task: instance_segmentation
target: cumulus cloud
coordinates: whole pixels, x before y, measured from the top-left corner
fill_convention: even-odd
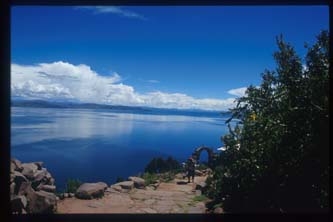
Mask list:
[[[247,87],[242,87],[240,88],[232,89],[228,91],[228,93],[235,96],[240,97],[244,96],[246,91]]]
[[[117,72],[109,76],[100,75],[88,66],[83,64],[75,65],[65,62],[60,61],[51,63],[42,63],[35,65],[27,65],[11,64],[11,92],[13,97],[21,97],[31,99],[49,99],[76,100],[82,102],[89,102],[103,104],[118,105],[141,106],[165,108],[193,109],[216,110],[227,110],[235,105],[234,98],[224,99],[219,99],[207,98],[201,99],[192,97],[188,95],[180,93],[169,93],[158,91],[150,92],[143,94],[137,93],[133,87],[122,83],[121,77]]]
[[[143,16],[137,13],[127,10],[121,9],[120,7],[112,6],[79,6],[74,8],[79,9],[83,9],[92,11],[93,13],[100,14],[110,13],[125,17],[145,20],[147,19]]]

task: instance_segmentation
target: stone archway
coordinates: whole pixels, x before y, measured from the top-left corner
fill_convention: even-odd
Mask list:
[[[208,167],[212,168],[214,165],[214,164],[216,157],[215,153],[212,151],[214,150],[208,147],[202,146],[197,148],[196,148],[194,152],[192,153],[192,157],[198,162],[200,158],[200,155],[202,151],[206,151],[208,155]]]

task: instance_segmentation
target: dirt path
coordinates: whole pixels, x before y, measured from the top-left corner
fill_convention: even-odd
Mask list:
[[[82,200],[75,198],[68,198],[58,201],[58,213],[205,213],[206,209],[203,201],[196,201],[194,197],[201,194],[195,190],[196,184],[205,180],[205,177],[196,177],[194,183],[187,184],[185,180],[175,179],[173,181],[166,183],[162,182],[155,190],[147,188],[145,189],[132,189],[129,193],[111,192],[106,192],[103,198],[90,200]]]

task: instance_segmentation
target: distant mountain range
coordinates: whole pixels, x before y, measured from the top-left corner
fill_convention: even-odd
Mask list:
[[[100,109],[107,110],[111,112],[139,113],[141,114],[176,115],[199,116],[217,117],[226,116],[230,116],[231,113],[228,111],[223,111],[219,112],[217,111],[195,110],[171,109],[162,108],[144,107],[130,106],[114,105],[110,105],[90,103],[65,102],[56,101],[34,100],[11,100],[11,107],[24,107],[47,108],[59,108],[82,109]]]

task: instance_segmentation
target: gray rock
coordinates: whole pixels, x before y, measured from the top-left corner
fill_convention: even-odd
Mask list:
[[[10,185],[10,194],[15,194],[15,189],[16,185],[15,182],[12,182]]]
[[[21,172],[23,170],[22,163],[18,160],[13,158],[12,160],[11,158],[11,168],[13,163],[13,167],[15,171],[17,171]]]
[[[205,189],[206,185],[206,183],[204,182],[201,182],[197,183],[195,188],[196,190],[200,190],[203,191]]]
[[[56,179],[53,178],[49,179],[48,184],[50,185],[54,185],[55,184],[55,180]]]
[[[111,191],[109,192],[112,192],[112,190],[119,192],[122,192],[122,187],[118,185],[113,185],[110,187]]]
[[[64,198],[68,198],[69,196],[69,194],[68,193],[64,193],[63,196]]]
[[[224,213],[223,209],[220,207],[218,207],[214,209],[213,213],[217,214],[221,214]]]
[[[47,180],[46,177],[47,171],[45,170],[37,170],[37,171],[34,175],[32,183],[32,187],[36,190],[38,186],[45,184],[46,184]]]
[[[14,182],[16,185],[14,191],[15,195],[16,193],[17,195],[22,183],[27,182],[28,182],[27,178],[21,173],[17,171],[14,171]]]
[[[134,183],[134,187],[139,189],[143,189],[145,186],[145,180],[139,177],[129,177],[128,179],[129,181],[133,181]]]
[[[14,172],[11,172],[10,175],[10,181],[11,183],[14,182],[15,176]]]
[[[36,165],[33,163],[23,163],[22,166],[23,168],[22,173],[26,178],[30,179],[30,180],[34,178],[34,176],[38,169],[37,165]]]
[[[73,193],[69,193],[68,196],[70,198],[72,198],[76,195]]]
[[[42,170],[42,168],[43,162],[39,161],[40,162],[33,162],[37,167],[38,170]]]
[[[27,196],[31,191],[32,193],[33,189],[31,186],[31,182],[22,182],[20,186],[15,186],[18,187],[18,191],[17,194],[20,195],[25,195]]]
[[[195,176],[202,176],[204,174],[199,170],[195,170]]]
[[[120,182],[113,185],[118,186],[119,186],[123,189],[130,190],[134,188],[134,182],[132,181],[123,181],[125,182]]]
[[[37,170],[33,177],[34,177],[34,180],[36,180],[40,181],[44,178],[46,178],[46,174],[49,173],[44,169],[40,170]]]
[[[25,196],[13,196],[15,197],[11,198],[11,209],[13,213],[17,213],[21,214],[24,208],[26,208],[27,204],[27,200]]]
[[[31,213],[52,213],[56,210],[57,206],[56,194],[55,196],[55,194],[43,191],[36,191],[38,192],[32,191],[27,196],[29,201],[28,208],[28,212]]]
[[[103,182],[99,182],[97,183],[85,183],[80,186],[77,190],[75,194],[76,197],[80,199],[91,199],[100,197],[104,195],[104,191],[106,190],[107,186],[107,184]]]
[[[50,185],[43,185],[43,184],[39,186],[38,185],[37,190],[42,190],[48,192],[54,193],[56,190],[56,186]]]

